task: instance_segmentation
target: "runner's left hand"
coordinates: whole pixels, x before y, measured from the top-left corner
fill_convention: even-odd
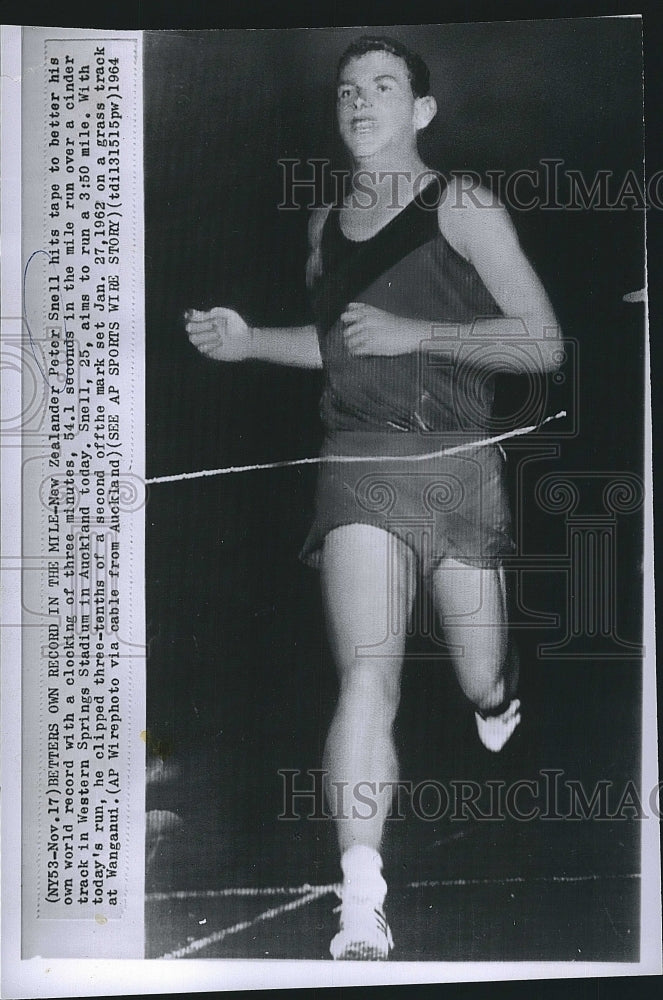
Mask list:
[[[414,343],[410,322],[406,319],[361,302],[350,302],[340,318],[344,325],[343,336],[350,355],[369,355],[390,356],[408,353],[418,346]]]

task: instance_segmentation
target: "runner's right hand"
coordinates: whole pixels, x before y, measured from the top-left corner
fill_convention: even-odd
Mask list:
[[[216,360],[227,361],[240,361],[251,357],[252,335],[251,330],[239,314],[230,308],[216,307],[209,311],[189,310],[185,315],[187,333],[192,344],[203,354]]]

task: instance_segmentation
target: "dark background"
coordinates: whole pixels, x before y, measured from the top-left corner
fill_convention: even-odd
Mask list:
[[[343,164],[334,131],[333,83],[336,60],[358,29],[297,31],[152,34],[145,38],[145,159],[148,477],[314,455],[321,437],[317,413],[320,374],[256,364],[222,366],[202,358],[188,343],[181,318],[186,307],[232,306],[254,325],[288,325],[310,321],[304,286],[307,211],[278,211],[283,186],[279,158],[329,156]],[[317,767],[335,693],[333,669],[325,643],[316,573],[296,560],[309,523],[315,471],[287,469],[152,486],[147,509],[148,706],[149,748],[163,779],[148,786],[148,808],[176,810],[186,822],[187,842],[151,876],[154,886],[178,887],[327,880],[337,877],[330,824],[277,824],[281,787],[277,769]],[[560,158],[589,179],[606,168],[619,180],[642,163],[641,40],[638,21],[560,21],[385,28],[428,60],[440,111],[421,144],[424,161],[445,171],[536,169],[544,157]],[[512,212],[521,239],[553,301],[565,335],[578,343],[561,385],[548,384],[548,413],[564,407],[575,415],[577,435],[546,438],[560,445],[558,458],[534,463],[515,505],[523,514],[523,551],[561,555],[566,551],[564,518],[542,511],[533,500],[535,481],[548,472],[642,473],[643,306],[623,304],[621,296],[644,286],[642,211]],[[406,778],[535,777],[540,768],[557,767],[585,782],[638,780],[640,665],[637,660],[605,660],[591,638],[578,660],[540,659],[536,644],[562,639],[567,601],[562,575],[536,571],[523,580],[525,606],[561,615],[560,627],[521,632],[526,720],[510,752],[496,760],[482,753],[444,655],[408,662],[398,732]],[[540,830],[523,849],[533,870],[638,870],[637,824],[622,824],[617,840],[594,822],[580,835]],[[629,642],[640,641],[640,521],[638,513],[617,518],[617,630]],[[410,877],[433,877],[445,863],[433,848],[442,830],[395,831],[389,853],[408,860]],[[630,957],[635,939],[607,939],[596,926],[589,935],[597,957]],[[521,864],[498,833],[491,861],[508,874]],[[502,381],[500,407],[511,414],[524,388],[514,379]],[[563,935],[555,952],[523,949],[523,957],[568,957]],[[582,499],[591,515],[603,512],[599,485]],[[512,469],[529,446],[511,446]]]

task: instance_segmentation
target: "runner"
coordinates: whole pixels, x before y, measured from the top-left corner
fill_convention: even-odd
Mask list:
[[[504,454],[498,446],[478,444],[489,435],[495,376],[500,370],[542,374],[557,368],[561,343],[557,321],[543,287],[521,249],[508,214],[486,190],[430,170],[420,158],[416,138],[437,113],[423,59],[393,39],[364,36],[341,56],[337,76],[337,126],[353,161],[352,185],[339,210],[314,209],[309,225],[310,251],[307,273],[317,324],[298,328],[251,329],[234,310],[190,311],[186,326],[191,342],[205,355],[223,361],[258,360],[325,370],[321,412],[325,433],[323,456],[352,456],[355,461],[320,465],[314,520],[300,557],[320,570],[327,626],[339,678],[339,695],[324,754],[328,801],[333,814],[339,787],[373,791],[372,815],[351,806],[335,816],[343,875],[339,931],[329,946],[335,959],[387,959],[393,943],[384,910],[387,887],[382,874],[381,844],[399,772],[392,730],[398,706],[406,636],[418,585],[429,589],[462,690],[474,707],[478,735],[488,749],[499,752],[520,722],[517,654],[509,635],[503,560],[514,550],[504,478]],[[442,452],[461,443],[469,448],[448,456]]]

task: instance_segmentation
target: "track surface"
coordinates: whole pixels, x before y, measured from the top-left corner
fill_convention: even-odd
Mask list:
[[[388,822],[384,855],[389,891],[386,908],[396,944],[394,960],[481,961],[637,961],[639,948],[639,824],[625,807],[620,818],[499,820],[451,819],[451,811],[436,821],[419,818],[405,805],[406,819]],[[336,927],[334,887],[340,877],[331,820],[279,820],[281,785],[275,767],[295,766],[277,740],[265,761],[240,740],[230,759],[211,738],[181,758],[153,764],[148,792],[148,808],[173,809],[181,819],[172,829],[153,827],[148,845],[150,859],[146,913],[149,957],[325,959]],[[454,698],[452,682],[445,689],[455,711],[445,714],[447,729],[435,738],[433,712],[422,717],[416,746],[403,735],[424,679],[416,675],[404,689],[400,726],[403,771],[417,781],[436,779],[450,789],[452,780],[534,781],[544,788],[542,769],[560,769],[560,780],[581,779],[588,794],[600,777],[612,781],[608,799],[613,814],[631,776],[632,762],[616,761],[600,728],[603,698],[612,704],[612,721],[624,722],[606,684],[598,688],[594,704],[582,711],[567,704],[563,740],[560,736],[559,703],[547,701],[548,712],[532,718],[538,698],[530,699],[530,716],[501,755],[491,755],[478,744],[470,716]],[[554,683],[560,699],[571,680],[571,669],[560,667]],[[561,787],[558,812],[568,813],[569,800]],[[613,684],[626,675],[613,665]],[[311,784],[303,775],[297,787]],[[523,808],[533,802],[523,793]]]

